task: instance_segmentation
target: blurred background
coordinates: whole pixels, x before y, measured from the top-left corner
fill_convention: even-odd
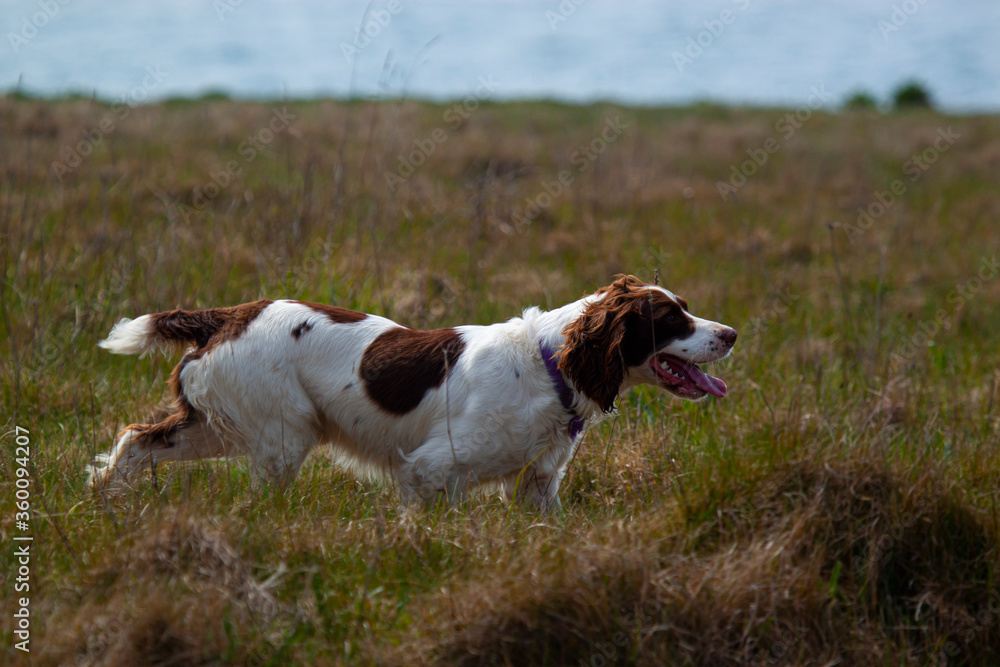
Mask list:
[[[703,101],[740,105],[793,106],[809,102],[813,87],[824,86],[823,106],[837,106],[856,91],[865,91],[882,103],[903,81],[916,80],[933,92],[940,108],[956,113],[1000,109],[1000,3],[992,0],[728,0],[617,3],[603,0],[457,2],[359,1],[348,2],[231,0],[162,2],[85,2],[73,0],[25,0],[3,3],[0,87],[49,96],[69,93],[148,100],[222,92],[237,98],[402,97],[440,100],[460,98],[474,92],[482,77],[496,82],[493,100],[542,98],[573,102],[604,100],[627,104],[672,105]],[[154,86],[142,86],[149,67],[161,73]]]
[[[31,535],[31,664],[40,665],[820,665],[996,665],[1000,650],[1000,247],[1000,4],[997,0],[790,0],[471,2],[361,2],[0,0],[0,401],[4,434],[30,432],[30,466],[12,442],[0,449],[0,496],[13,499],[15,476],[32,475],[31,521],[0,506],[0,537]],[[156,421],[177,356],[113,356],[96,345],[122,316],[285,298],[334,304],[423,328],[505,321],[529,305],[555,308],[609,283],[619,271],[661,281],[691,303],[692,312],[740,330],[734,354],[709,368],[730,386],[725,400],[677,401],[648,386],[623,394],[616,415],[587,429],[560,488],[563,515],[518,512],[490,488],[458,507],[419,513],[400,508],[395,486],[345,473],[334,451],[319,447],[288,492],[259,487],[241,462],[157,462],[119,498],[93,494],[85,471],[129,423]],[[24,604],[10,586],[0,594],[0,664],[26,664],[11,642]],[[0,581],[25,567],[11,547],[0,550]]]

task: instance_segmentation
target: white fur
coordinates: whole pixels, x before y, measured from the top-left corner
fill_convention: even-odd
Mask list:
[[[575,446],[567,427],[572,416],[562,405],[540,354],[539,343],[554,351],[564,343],[563,331],[596,296],[589,296],[550,312],[530,307],[521,316],[492,326],[456,326],[466,345],[442,386],[428,391],[416,408],[401,416],[388,413],[368,397],[358,370],[365,349],[379,334],[401,325],[373,314],[358,322],[339,324],[308,306],[294,301],[277,301],[267,306],[238,338],[223,343],[184,366],[180,376],[185,398],[206,421],[180,429],[168,446],[137,445],[126,430],[108,458],[91,472],[95,487],[129,480],[140,468],[166,458],[180,460],[231,454],[248,454],[258,469],[282,483],[293,478],[309,452],[319,443],[331,443],[339,459],[356,468],[379,471],[396,480],[405,498],[431,500],[438,496],[461,497],[471,485],[491,481],[545,509],[558,503],[558,487]],[[147,316],[118,322],[101,346],[116,353],[142,354],[158,346]],[[671,352],[703,361],[716,323],[698,319],[698,333],[685,341],[693,349]],[[586,420],[604,415],[596,404],[574,388],[573,410]],[[312,327],[297,340],[289,332],[305,321]],[[631,376],[625,384],[656,383],[655,377]]]
[[[143,355],[159,347],[156,342],[155,336],[150,327],[152,319],[148,314],[132,320],[123,318],[114,325],[107,339],[97,345],[115,354],[138,355]]]

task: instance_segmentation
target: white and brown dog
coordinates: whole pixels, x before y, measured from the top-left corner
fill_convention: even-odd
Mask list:
[[[307,455],[318,444],[329,443],[347,466],[387,474],[398,483],[405,499],[431,501],[443,494],[452,499],[462,496],[471,486],[486,482],[502,483],[510,497],[526,497],[543,509],[558,504],[557,490],[577,437],[588,419],[613,411],[616,397],[628,387],[648,383],[690,400],[726,395],[726,383],[703,372],[697,365],[727,357],[738,336],[733,328],[690,315],[686,303],[669,291],[627,275],[589,296],[552,311],[529,308],[518,318],[488,326],[463,326],[427,331],[408,328],[382,317],[314,303],[263,300],[229,308],[150,314],[117,323],[101,347],[118,354],[143,354],[158,348],[193,344],[172,372],[173,412],[160,423],[128,425],[110,454],[91,470],[93,485],[98,489],[130,482],[141,468],[158,461],[246,455],[265,476],[283,484],[294,478]]]

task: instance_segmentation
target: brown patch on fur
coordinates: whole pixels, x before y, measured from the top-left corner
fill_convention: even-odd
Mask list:
[[[325,314],[332,322],[340,324],[346,324],[358,322],[367,318],[367,314],[339,307],[309,302],[296,301],[296,303],[306,306],[318,312]]]
[[[386,411],[400,415],[405,414],[418,406],[428,390],[438,387],[446,377],[446,370],[453,368],[465,347],[465,343],[458,332],[450,328],[425,331],[406,328],[396,328],[382,333],[366,349],[361,360],[360,375],[364,382],[367,395]]]
[[[181,373],[186,364],[201,358],[205,352],[205,348],[200,348],[186,355],[173,369],[168,383],[174,399],[170,406],[170,414],[161,421],[154,424],[132,424],[126,427],[122,432],[130,430],[142,435],[152,445],[161,443],[166,446],[171,446],[169,439],[174,432],[184,426],[197,422],[200,415],[188,402],[183,393],[183,388],[181,378]]]
[[[265,299],[232,307],[190,311],[178,310],[151,315],[153,328],[158,338],[165,342],[194,342],[198,348],[207,347],[211,342],[213,347],[226,340],[238,338],[246,328],[272,301]]]
[[[161,443],[170,447],[169,437],[179,428],[197,421],[200,414],[189,404],[183,393],[183,388],[180,376],[183,369],[187,364],[203,356],[202,350],[197,350],[184,357],[172,371],[168,384],[174,399],[170,406],[171,413],[161,421],[154,424],[131,424],[122,432],[130,430],[142,435],[151,444]]]
[[[560,351],[559,365],[576,387],[606,411],[610,411],[622,385],[627,368],[637,366],[655,351],[670,341],[685,338],[693,333],[693,326],[680,305],[659,290],[651,290],[649,285],[631,275],[617,277],[616,281],[595,293],[605,297],[588,305],[583,314],[562,331],[567,341]]]
[[[166,342],[195,342],[196,349],[188,353],[171,372],[169,385],[174,398],[169,416],[156,424],[132,424],[125,428],[142,435],[151,443],[161,442],[170,447],[169,437],[178,429],[199,420],[200,415],[188,402],[183,393],[181,373],[186,365],[201,358],[222,343],[236,339],[243,334],[249,325],[272,301],[266,299],[232,307],[192,311],[176,310],[152,315],[153,327],[157,337]]]

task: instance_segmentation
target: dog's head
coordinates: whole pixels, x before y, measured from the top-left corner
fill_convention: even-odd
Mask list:
[[[560,353],[559,367],[581,391],[606,411],[613,409],[615,399],[625,384],[652,384],[684,399],[698,400],[709,394],[724,397],[727,388],[724,382],[703,372],[698,365],[724,358],[730,353],[738,335],[734,328],[690,315],[686,302],[666,289],[645,283],[633,276],[621,276],[609,286],[601,289],[587,305],[582,315],[564,328],[566,342]]]

